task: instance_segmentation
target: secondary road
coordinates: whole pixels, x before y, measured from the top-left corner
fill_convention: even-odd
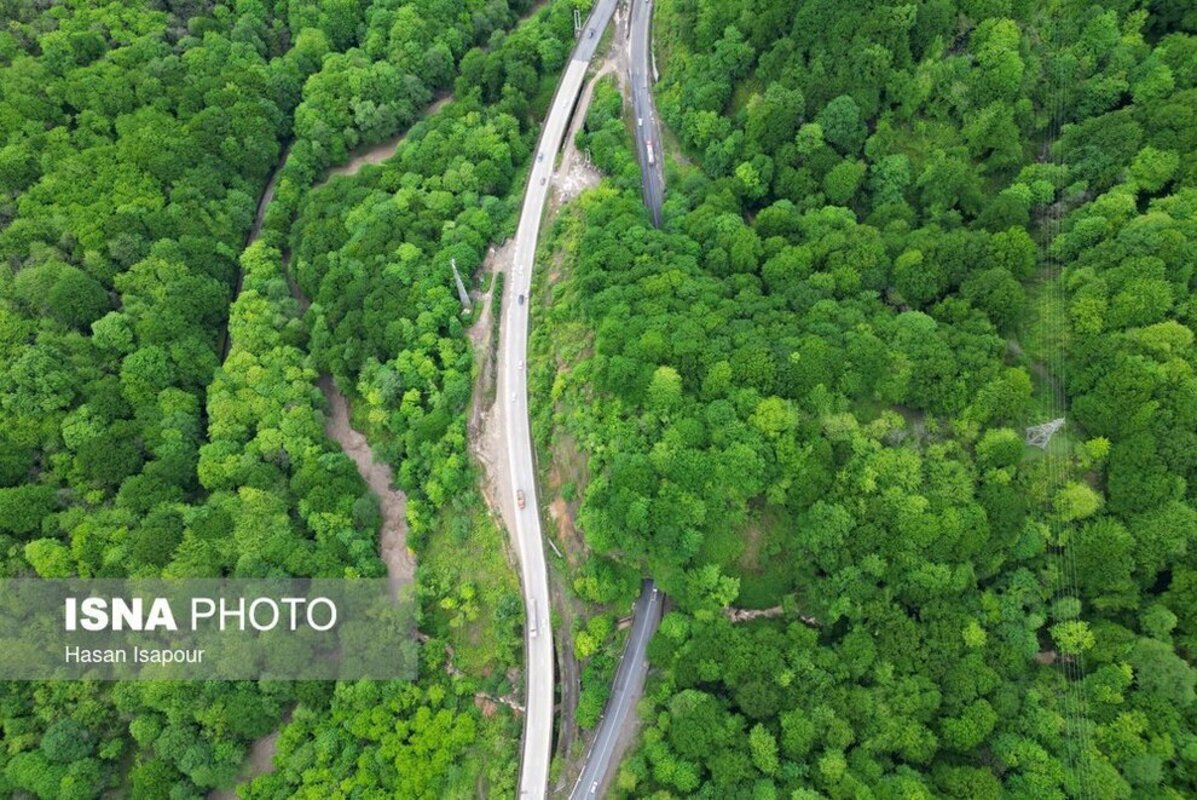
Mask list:
[[[646,656],[647,646],[658,626],[661,618],[663,596],[650,579],[644,581],[642,592],[633,610],[633,624],[624,653],[616,673],[613,692],[608,701],[599,730],[588,754],[586,763],[571,795],[571,800],[590,800],[597,797],[611,766],[611,761],[629,711],[642,692],[649,665]]]
[[[651,58],[651,30],[652,0],[632,0],[630,31],[630,67],[633,110],[636,116],[636,135],[638,155],[642,169],[642,190],[645,202],[655,226],[660,226],[665,183],[662,165],[660,127],[651,90],[654,80]]]
[[[498,365],[498,408],[509,461],[511,519],[522,571],[526,618],[526,706],[519,787],[521,799],[546,797],[554,714],[554,661],[547,575],[536,490],[535,475],[528,410],[525,364],[527,349],[529,296],[540,224],[549,191],[549,179],[589,63],[614,10],[617,0],[599,0],[582,30],[572,58],[567,65],[545,121],[533,161],[516,236],[513,268],[505,287]]]
[[[651,580],[646,580],[641,596],[633,610],[633,627],[617,672],[614,687],[582,771],[571,795],[571,800],[593,800],[605,785],[612,769],[617,747],[630,711],[643,691],[648,665],[646,654],[648,644],[659,625],[663,596]],[[638,155],[641,167],[643,197],[655,226],[660,226],[665,183],[661,157],[660,128],[652,93],[653,71],[651,60],[651,0],[633,0],[629,33],[629,67]]]

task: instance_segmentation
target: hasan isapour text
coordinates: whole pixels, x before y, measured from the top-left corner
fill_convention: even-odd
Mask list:
[[[127,663],[148,664],[173,664],[180,663],[197,664],[203,661],[204,649],[178,649],[131,647],[94,649],[67,645],[65,649],[64,661],[68,664],[123,664]]]

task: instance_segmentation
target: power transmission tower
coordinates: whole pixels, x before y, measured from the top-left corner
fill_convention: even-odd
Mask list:
[[[457,268],[456,262],[455,258],[451,258],[451,265],[457,288],[459,295],[459,299],[463,306],[463,313],[468,313],[471,309],[471,305],[469,296],[465,286]]]
[[[1065,418],[1057,418],[1046,423],[1026,428],[1026,444],[1039,447],[1042,449],[1046,449],[1053,435],[1065,426]]]

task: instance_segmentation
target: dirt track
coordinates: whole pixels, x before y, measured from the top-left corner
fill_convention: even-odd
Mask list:
[[[404,129],[403,132],[384,141],[355,151],[347,162],[328,169],[325,175],[315,186],[319,186],[336,176],[351,176],[357,173],[363,166],[380,164],[390,158],[395,152],[399,144],[409,133],[411,129]],[[423,119],[437,112],[453,99],[451,94],[439,98],[424,110],[420,118]]]
[[[380,557],[386,566],[390,589],[393,595],[400,586],[414,579],[415,558],[406,543],[406,498],[404,493],[391,487],[393,474],[389,465],[376,461],[364,435],[352,428],[349,419],[348,402],[329,375],[322,375],[318,384],[331,410],[325,421],[325,433],[340,445],[356,466],[363,479],[379,499],[382,519],[379,540]],[[254,741],[247,756],[238,784],[273,770],[280,729]],[[364,165],[381,163],[393,154],[402,136],[398,136],[358,154],[348,162],[329,171],[329,175],[353,175]],[[285,154],[260,198],[256,219],[247,242],[247,246],[258,238],[266,208],[273,196],[276,180],[285,160]],[[289,270],[285,269],[288,284],[302,311],[307,309],[309,302],[303,295]],[[206,800],[236,800],[237,792],[235,786],[225,789],[214,789],[208,792]],[[433,106],[434,110],[450,98],[442,98]]]
[[[347,399],[336,387],[331,377],[324,374],[318,383],[329,405],[331,412],[325,421],[326,434],[337,442],[356,465],[359,472],[370,488],[379,497],[382,522],[379,539],[380,555],[386,566],[391,590],[394,594],[399,587],[413,579],[415,571],[415,557],[406,544],[406,498],[404,493],[392,487],[393,472],[388,464],[377,461],[364,435],[350,425]]]
[[[350,425],[348,400],[329,375],[321,375],[319,386],[329,406],[330,412],[325,421],[325,431],[330,438],[337,442],[355,464],[364,481],[379,499],[382,520],[379,539],[380,556],[386,566],[392,593],[415,578],[415,556],[407,546],[406,495],[392,486],[393,472],[390,465],[376,460],[365,436]],[[357,153],[346,163],[330,169],[325,180],[334,176],[353,176],[364,166],[378,164],[391,157],[407,131],[395,137]],[[439,99],[427,109],[426,115],[430,115],[450,101],[452,97],[446,96]],[[307,306],[306,298],[298,297],[303,308]],[[293,285],[293,293],[299,288]]]

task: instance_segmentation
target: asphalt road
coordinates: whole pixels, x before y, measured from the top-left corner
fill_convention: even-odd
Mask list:
[[[555,158],[562,142],[571,110],[579,92],[590,60],[614,10],[617,0],[599,0],[582,30],[575,52],[567,65],[543,127],[530,175],[516,236],[513,269],[506,282],[498,363],[498,407],[509,461],[510,503],[517,549],[522,569],[526,617],[526,706],[519,787],[521,799],[546,797],[554,714],[554,660],[547,575],[536,490],[524,364],[527,352],[529,295],[540,224],[548,194]],[[515,496],[521,491],[525,494],[524,508],[520,508]]]
[[[571,794],[571,800],[591,800],[598,797],[614,765],[612,761],[629,713],[642,693],[648,668],[647,647],[660,622],[663,596],[650,579],[645,581],[641,596],[633,611],[633,626],[616,674],[613,689],[581,774]],[[631,0],[632,6],[629,34],[629,61],[633,108],[636,118],[637,154],[641,165],[643,198],[655,226],[660,226],[665,183],[661,158],[660,127],[652,94],[651,31],[652,0]]]
[[[642,188],[645,204],[649,211],[655,226],[660,226],[665,183],[662,166],[660,126],[652,96],[653,70],[651,59],[651,30],[652,0],[633,0],[630,29],[630,67],[633,109],[636,116],[636,133],[638,157],[642,168]],[[653,155],[653,163],[649,164],[648,154],[651,148]]]
[[[611,766],[611,760],[629,712],[642,692],[649,665],[646,656],[647,646],[658,626],[661,618],[663,595],[655,586],[652,580],[645,580],[642,591],[633,611],[633,624],[624,653],[616,673],[613,691],[609,699],[595,739],[587,756],[587,761],[571,795],[571,800],[590,800],[597,797]]]

